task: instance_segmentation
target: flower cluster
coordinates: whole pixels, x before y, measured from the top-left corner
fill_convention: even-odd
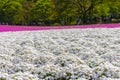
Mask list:
[[[13,32],[8,32],[0,33],[0,80],[115,80],[120,79],[120,36],[119,38],[120,33],[120,29],[103,29],[97,28],[95,29],[75,29],[59,30],[33,31]]]

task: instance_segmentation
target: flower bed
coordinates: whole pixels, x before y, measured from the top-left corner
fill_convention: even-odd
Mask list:
[[[99,28],[93,29],[89,28],[91,29],[73,29],[55,30],[37,31],[9,32],[0,33],[0,80],[119,80],[120,78],[120,48],[120,29],[118,28],[112,29],[114,28]]]
[[[40,30],[54,30],[58,29],[56,30],[61,29],[80,29],[93,28],[116,28],[120,27],[120,23],[115,23],[117,24],[100,24],[86,25],[72,26],[43,26],[45,27],[41,26],[16,26],[4,25],[0,25],[0,32],[13,31],[27,31]]]

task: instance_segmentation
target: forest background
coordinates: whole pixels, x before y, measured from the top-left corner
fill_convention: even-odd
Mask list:
[[[0,24],[18,25],[28,25],[45,26],[51,26],[68,25],[74,25],[89,24],[106,23],[119,23],[120,21],[120,0],[0,0]]]

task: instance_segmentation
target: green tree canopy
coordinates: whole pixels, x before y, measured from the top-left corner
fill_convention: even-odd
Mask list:
[[[30,24],[35,22],[36,23],[44,22],[44,25],[46,25],[46,21],[49,21],[53,25],[57,23],[60,25],[64,23],[64,25],[72,25],[76,24],[76,18],[81,19],[81,20],[85,25],[87,22],[86,20],[89,16],[91,24],[93,22],[93,18],[97,16],[99,19],[102,15],[108,17],[112,14],[115,15],[118,19],[119,21],[120,15],[120,1],[118,0],[0,0],[0,23],[4,23],[20,25],[30,25]]]

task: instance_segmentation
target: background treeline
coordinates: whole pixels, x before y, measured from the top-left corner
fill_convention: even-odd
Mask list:
[[[41,26],[48,25],[46,26],[53,25],[67,25],[84,24],[102,23],[120,22],[120,0],[0,0],[0,24],[20,25],[43,25]]]

